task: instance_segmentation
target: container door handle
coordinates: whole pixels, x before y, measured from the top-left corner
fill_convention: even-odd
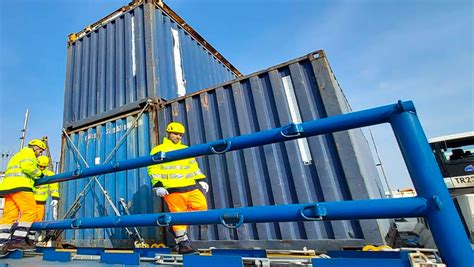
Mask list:
[[[238,213],[234,214],[225,214],[220,217],[220,221],[223,226],[230,229],[235,229],[239,227],[243,224],[244,218],[245,217],[241,214]]]

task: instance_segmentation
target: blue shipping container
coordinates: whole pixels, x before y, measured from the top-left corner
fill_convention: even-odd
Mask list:
[[[64,126],[76,128],[86,124],[135,109],[149,97],[158,97],[170,100],[183,95],[236,78],[241,75],[233,66],[175,13],[164,4],[143,3],[136,1],[120,9],[82,31],[71,35],[68,42],[65,91]]]
[[[86,167],[81,157],[86,161],[89,166],[135,158],[141,156],[148,155],[151,149],[150,140],[150,134],[155,135],[153,131],[156,119],[153,112],[143,114],[138,118],[138,111],[124,116],[93,125],[68,134],[74,145],[70,144],[67,139],[63,139],[62,160],[62,172]],[[81,207],[76,215],[78,217],[91,217],[114,216],[115,214],[110,204],[106,201],[105,196],[100,187],[104,188],[113,201],[115,206],[119,208],[121,214],[125,214],[120,204],[120,198],[124,198],[132,214],[154,212],[149,179],[145,168],[132,170],[103,175],[97,178],[100,184],[93,181],[85,192]],[[129,246],[134,243],[128,239],[124,229],[116,228],[112,229],[92,229],[76,231],[65,231],[64,241],[82,246],[93,246],[120,247]],[[60,184],[61,201],[60,206],[60,218],[70,208],[79,194],[91,178],[88,178],[65,182]],[[148,240],[157,240],[161,239],[158,233],[152,228],[143,228],[140,233]],[[124,135],[125,139],[122,145],[118,145]],[[79,150],[80,155],[75,151],[75,147]]]
[[[210,209],[223,208],[376,198],[383,198],[382,188],[368,144],[360,129],[291,141],[217,155],[198,158],[199,164],[209,180],[211,189],[207,196]],[[133,151],[138,149],[145,153],[163,138],[166,125],[172,121],[183,122],[187,130],[182,142],[192,145],[284,126],[291,122],[307,121],[349,112],[350,108],[336,80],[322,51],[318,52],[221,85],[194,93],[159,105],[147,113],[147,126],[142,123],[142,131],[147,133],[120,150]],[[288,249],[300,249],[304,246],[319,249],[338,249],[343,246],[356,246],[365,243],[383,243],[384,220],[363,220],[359,221],[334,221],[246,224],[233,231],[220,225],[204,226],[191,226],[190,233],[193,243],[198,247],[254,247]],[[126,195],[134,208],[134,213],[150,213],[149,206],[153,200],[156,212],[163,211],[163,202],[149,195],[150,185],[145,173],[141,171],[117,174],[103,180],[106,184],[107,190],[117,197]],[[96,152],[89,152],[88,162],[98,151],[99,143],[113,144],[118,138],[119,132],[107,132],[107,128],[125,124],[122,118],[100,126],[103,132],[99,138],[97,126],[70,133],[82,152],[86,155],[91,141]],[[112,236],[104,233],[99,237],[91,230],[78,230],[74,238],[93,240],[104,237],[127,238],[123,235]],[[72,199],[86,180],[70,181],[62,189]],[[77,164],[71,155],[70,148],[66,147],[64,160],[65,170],[74,170]],[[108,206],[102,199],[90,199],[83,208],[87,210],[96,210],[98,206]],[[147,197],[140,203],[134,203],[137,187],[129,188],[124,183],[140,184],[141,194]],[[121,152],[119,159],[130,158],[137,154]],[[155,242],[163,242],[163,229],[154,236],[161,239],[151,240]],[[98,138],[88,142],[85,134],[96,134]],[[66,241],[76,243],[72,234],[66,234]],[[81,214],[88,217],[93,214]]]

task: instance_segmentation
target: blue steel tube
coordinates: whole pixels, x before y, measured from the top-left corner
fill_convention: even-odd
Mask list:
[[[411,217],[422,217],[426,214],[427,204],[426,200],[418,197],[410,198],[347,201],[267,206],[248,207],[228,209],[217,209],[213,210],[176,213],[158,213],[103,217],[70,219],[38,222],[33,223],[32,230],[74,229],[123,227],[140,226],[196,225],[205,224],[225,224],[229,227],[237,227],[244,223],[279,222],[326,220],[342,220]]]
[[[195,145],[185,149],[168,152],[165,154],[158,153],[152,156],[146,156],[124,161],[110,163],[82,169],[78,169],[74,171],[41,178],[34,182],[36,186],[40,185],[77,179],[148,166],[153,164],[162,163],[193,157],[223,153],[236,150],[306,137],[324,134],[388,122],[391,115],[403,111],[402,106],[413,106],[412,101],[404,102],[399,101],[399,103],[375,108],[311,121],[298,124],[292,124],[282,127],[255,133],[211,142],[203,144]]]
[[[405,112],[393,115],[390,121],[401,150],[409,172],[419,197],[427,199],[429,205],[426,218],[441,256],[447,266],[457,266],[461,267],[474,266],[474,255],[471,246],[453,202],[447,189],[440,171],[417,116],[414,110],[409,112]]]

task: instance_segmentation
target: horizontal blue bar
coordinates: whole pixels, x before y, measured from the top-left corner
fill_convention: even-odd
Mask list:
[[[384,259],[362,258],[333,258],[329,259],[313,258],[312,261],[313,266],[324,267],[354,266],[375,267],[409,267],[412,265],[407,261],[396,259]]]
[[[266,258],[267,256],[266,250],[262,249],[212,249],[210,253],[214,256],[219,255],[231,255],[244,257],[251,258]]]
[[[35,186],[56,182],[60,182],[88,177],[115,172],[144,167],[155,164],[169,162],[187,158],[223,153],[231,151],[301,138],[363,127],[371,125],[384,123],[388,122],[393,114],[400,113],[406,111],[416,111],[411,101],[403,102],[399,100],[399,103],[346,114],[329,117],[297,124],[292,124],[282,127],[241,136],[224,139],[203,144],[195,145],[185,149],[168,152],[165,154],[158,153],[152,156],[146,156],[133,159],[105,164],[41,178],[35,181]]]
[[[100,255],[100,263],[111,264],[133,265],[139,265],[140,263],[140,254],[138,253],[115,253],[101,252]]]
[[[205,256],[194,255],[183,255],[183,266],[190,267],[214,266],[239,267],[244,267],[242,257],[238,256],[230,255]]]
[[[53,261],[66,262],[70,262],[71,260],[71,252],[55,251],[50,250],[46,250],[44,251],[43,252],[43,260],[46,261]]]
[[[33,223],[32,230],[73,229],[100,228],[128,227],[133,226],[157,226],[180,225],[224,224],[230,227],[237,227],[243,223],[278,222],[323,220],[342,220],[409,217],[422,217],[426,215],[428,207],[426,199],[417,197],[411,198],[362,200],[300,204],[265,206],[249,207],[176,213],[157,213],[91,218],[84,218],[37,222]]]

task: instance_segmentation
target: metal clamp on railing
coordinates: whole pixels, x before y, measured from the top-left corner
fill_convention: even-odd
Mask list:
[[[299,124],[292,123],[288,125],[282,128],[282,129],[280,132],[281,135],[286,138],[290,138],[300,136],[303,131],[304,133],[304,131],[301,125]]]
[[[82,172],[82,168],[80,168],[76,169],[73,173],[73,176],[77,176],[76,177],[81,175],[83,171]]]
[[[118,217],[113,221],[113,225],[117,225],[123,220],[119,217]]]
[[[166,226],[170,226],[171,220],[172,220],[170,215],[164,214],[166,215],[163,215],[159,216],[156,220],[156,224],[159,226],[165,227]]]
[[[442,209],[443,208],[443,204],[439,196],[438,195],[434,195],[432,196],[432,200],[434,204],[434,205],[438,211]]]
[[[119,165],[119,162],[115,161],[111,163],[110,162],[111,167],[115,169],[119,167],[120,163]]]
[[[71,228],[74,229],[79,229],[82,224],[82,221],[80,219],[76,219],[72,221],[71,224]]]
[[[225,214],[220,217],[220,221],[223,226],[230,229],[235,229],[241,226],[242,225],[244,220],[244,216],[238,213],[235,213],[231,214]]]
[[[231,147],[231,141],[223,140],[216,142],[216,144],[211,145],[210,148],[211,152],[215,154],[221,154],[227,152]]]
[[[311,221],[316,221],[323,220],[323,217],[327,215],[327,209],[317,204],[313,204],[304,207],[300,209],[299,214],[300,212],[300,216],[306,220]],[[308,209],[310,209],[313,211],[314,217],[308,216],[304,214],[304,211]]]
[[[160,152],[162,151],[158,152],[151,157],[153,162],[159,162],[163,161],[166,157],[166,152]]]

